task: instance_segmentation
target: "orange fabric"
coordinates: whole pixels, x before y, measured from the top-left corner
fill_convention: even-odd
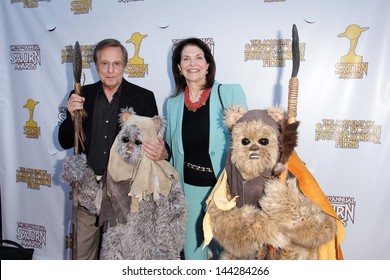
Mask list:
[[[330,203],[313,176],[295,152],[294,151],[288,162],[288,169],[297,179],[299,183],[301,189],[305,196],[307,197],[322,209],[326,213],[331,216],[337,219],[337,231],[335,239],[320,247],[319,250],[319,259],[331,259],[342,260],[343,258],[342,249],[341,251],[340,243],[344,241],[344,228],[342,224]]]

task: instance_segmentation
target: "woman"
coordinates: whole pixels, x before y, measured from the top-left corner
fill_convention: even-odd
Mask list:
[[[240,85],[222,85],[220,89],[220,99],[218,92],[218,85],[215,81],[216,65],[210,49],[202,40],[195,38],[189,38],[179,42],[174,46],[172,58],[172,69],[176,86],[175,93],[167,102],[167,122],[166,141],[171,149],[172,155],[171,162],[178,172],[181,179],[188,206],[188,218],[186,236],[184,247],[184,259],[193,259],[204,260],[208,259],[208,249],[202,250],[203,236],[202,224],[204,213],[205,200],[213,187],[225,164],[226,155],[230,142],[230,137],[223,120],[223,107],[228,107],[234,104],[240,104],[246,106],[246,100],[245,95]]]

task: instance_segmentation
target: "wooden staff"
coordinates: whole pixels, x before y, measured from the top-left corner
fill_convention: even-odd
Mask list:
[[[299,69],[300,61],[299,38],[297,28],[294,23],[292,31],[292,50],[293,68],[291,77],[289,83],[288,109],[288,123],[290,124],[296,122],[297,110],[297,106],[298,92],[299,82],[297,76]]]
[[[77,261],[77,237],[78,215],[78,189],[79,187],[77,182],[72,184],[72,259]],[[74,149],[73,154],[75,155],[79,154],[79,144],[84,149],[85,134],[82,128],[83,120],[86,116],[86,113],[84,109],[80,110],[76,110],[74,113],[73,124],[74,122]],[[82,62],[81,52],[79,44],[77,40],[74,46],[73,68],[74,82],[74,92],[81,96],[81,86]]]
[[[292,52],[293,68],[291,77],[289,81],[288,95],[288,99],[287,120],[288,124],[296,123],[297,109],[298,94],[299,82],[297,76],[299,69],[300,61],[299,38],[297,28],[294,23],[292,30]],[[281,174],[280,179],[281,177],[282,182],[286,182],[288,173],[287,162],[285,171]]]

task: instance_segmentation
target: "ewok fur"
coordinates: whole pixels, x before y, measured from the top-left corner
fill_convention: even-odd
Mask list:
[[[99,215],[100,224],[104,225],[104,229],[100,259],[107,260],[130,259],[157,260],[180,259],[180,254],[184,241],[186,222],[186,202],[175,169],[165,160],[155,162],[147,158],[142,147],[142,142],[148,140],[156,140],[158,135],[162,135],[165,128],[165,121],[162,117],[156,116],[152,118],[137,116],[130,108],[122,111],[120,120],[122,127],[112,146],[107,170],[101,181],[97,183],[96,178],[91,168],[87,165],[86,156],[82,154],[65,159],[62,179],[67,183],[79,182],[79,204],[87,209],[90,214]]]
[[[332,209],[327,213],[307,197],[303,193],[296,177],[291,172],[285,183],[279,177],[289,165],[295,166],[295,161],[291,161],[289,157],[297,159],[294,148],[297,144],[297,128],[299,123],[288,124],[284,112],[279,108],[272,108],[268,110],[254,110],[248,111],[240,106],[234,106],[225,110],[225,124],[230,128],[232,140],[226,163],[226,167],[212,193],[207,200],[208,207],[204,222],[204,229],[206,245],[213,237],[224,249],[220,259],[280,259],[287,260],[310,259],[319,259],[319,248],[335,239],[338,228],[337,218]]]

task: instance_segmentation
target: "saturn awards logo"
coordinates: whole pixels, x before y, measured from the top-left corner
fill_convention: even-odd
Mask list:
[[[356,54],[356,49],[360,38],[363,32],[369,29],[368,27],[361,27],[355,24],[352,24],[347,27],[344,32],[338,35],[338,37],[346,37],[349,41],[349,49],[346,55],[341,57],[341,62],[336,64],[335,74],[339,75],[339,79],[362,79],[364,75],[367,75],[368,69],[368,63],[363,61],[363,56]]]
[[[129,59],[126,67],[125,72],[130,78],[141,78],[145,77],[145,74],[148,74],[148,64],[144,64],[144,59],[139,55],[141,46],[143,39],[147,37],[147,35],[143,35],[138,32],[136,32],[132,34],[131,38],[126,41],[126,43],[132,43],[134,46],[134,52],[133,56]]]
[[[40,48],[38,44],[32,44],[30,45],[10,45],[10,50],[11,64],[13,64],[15,70],[36,70],[38,65],[41,65]]]
[[[11,4],[19,3],[23,3],[23,8],[37,8],[38,6],[38,2],[51,2],[51,0],[11,0]]]
[[[335,141],[335,148],[350,149],[358,149],[360,142],[367,142],[375,144],[381,144],[382,125],[378,125],[372,120],[343,120],[327,119],[323,119],[321,123],[316,123],[315,141],[319,141],[323,140],[328,141]]]
[[[43,186],[51,187],[51,174],[46,170],[42,170],[31,168],[19,167],[19,168],[16,172],[16,183],[21,182],[26,183],[28,189],[40,190],[40,187]]]
[[[80,45],[80,49],[82,57],[82,68],[87,69],[91,68],[90,67],[91,62],[95,62],[93,60],[93,53],[95,46],[93,45]],[[74,57],[74,46],[70,45],[66,45],[61,51],[61,63],[73,63]]]
[[[16,235],[17,240],[19,240],[21,245],[25,247],[32,248],[37,248],[41,249],[44,244],[46,247],[46,229],[44,226],[26,223],[21,222],[17,222],[17,237]]]
[[[335,212],[345,227],[346,227],[349,221],[353,223],[354,223],[355,217],[355,213],[356,203],[354,197],[334,196],[329,196],[327,197],[332,206],[335,211]]]
[[[58,107],[58,126],[60,126],[62,122],[66,119],[67,113],[67,107]]]
[[[26,138],[39,138],[40,134],[40,127],[38,127],[37,123],[33,118],[35,107],[40,102],[35,101],[32,99],[28,99],[26,103],[26,104],[22,107],[28,109],[29,113],[29,118],[24,127],[24,133],[26,136]]]
[[[92,11],[92,0],[74,0],[70,2],[71,7],[71,11],[73,11],[75,15],[84,14],[88,14],[91,9]]]
[[[245,44],[244,49],[244,61],[253,60],[263,60],[263,67],[285,67],[287,60],[292,60],[292,39],[253,39],[249,41],[251,42]],[[303,61],[305,60],[305,51],[306,43],[299,43],[300,60]]]

